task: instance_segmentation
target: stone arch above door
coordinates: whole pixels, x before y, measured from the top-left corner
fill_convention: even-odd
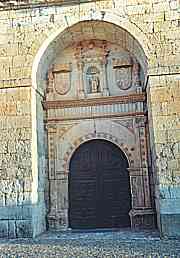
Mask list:
[[[64,134],[62,140],[61,145],[66,146],[62,154],[63,158],[63,162],[62,166],[64,169],[64,173],[68,173],[70,159],[74,152],[80,145],[89,140],[98,139],[103,139],[111,142],[118,146],[122,150],[126,156],[129,163],[133,166],[135,162],[135,136],[134,132],[129,131],[129,130],[125,125],[118,123],[108,120],[91,120],[87,121],[84,121],[74,126]],[[75,133],[78,132],[78,134]],[[121,138],[120,136],[121,133]]]

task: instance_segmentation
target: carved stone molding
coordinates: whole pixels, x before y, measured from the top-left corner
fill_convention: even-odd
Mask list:
[[[106,105],[118,103],[140,102],[144,102],[146,98],[145,94],[143,93],[139,94],[131,94],[124,96],[106,97],[97,98],[82,100],[73,100],[47,101],[42,102],[43,106],[45,110],[50,109],[62,108],[69,107],[78,107],[83,106],[81,107],[89,106]]]

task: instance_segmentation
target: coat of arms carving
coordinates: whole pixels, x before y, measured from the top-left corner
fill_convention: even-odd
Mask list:
[[[124,57],[121,59],[114,59],[113,62],[113,66],[115,74],[115,78],[116,84],[121,90],[127,90],[132,87],[133,73],[133,65],[130,59],[129,58],[125,59]]]
[[[63,95],[67,94],[71,87],[71,70],[69,65],[60,65],[56,67],[55,67],[53,72],[54,76],[54,86],[55,90],[58,94]]]
[[[117,86],[122,90],[127,90],[131,87],[132,83],[132,66],[123,66],[125,67],[121,66],[123,67],[116,67],[115,70],[115,77]]]

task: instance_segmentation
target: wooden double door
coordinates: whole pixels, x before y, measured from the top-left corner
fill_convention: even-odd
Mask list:
[[[92,140],[83,144],[77,149],[72,157],[70,164],[69,183],[69,226],[74,229],[112,228],[125,227],[129,227],[130,223],[129,212],[131,208],[131,201],[129,177],[127,169],[128,165],[128,162],[123,152],[115,145],[110,142],[103,140]]]

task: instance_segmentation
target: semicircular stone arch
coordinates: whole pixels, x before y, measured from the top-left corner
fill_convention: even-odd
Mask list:
[[[72,156],[76,149],[82,144],[88,141],[95,139],[101,139],[106,140],[116,145],[122,150],[126,157],[128,161],[130,167],[137,166],[136,154],[135,135],[122,125],[118,124],[108,120],[96,121],[84,121],[79,124],[74,126],[65,134],[64,134],[62,139],[58,141],[60,146],[64,146],[63,151],[61,150],[59,154],[63,157],[62,162],[61,171],[64,171],[64,174],[68,173],[69,169],[69,164]],[[58,153],[58,146],[57,151]]]
[[[114,136],[110,134],[102,133],[99,133],[95,134],[89,134],[79,138],[74,142],[73,143],[74,148],[73,149],[71,145],[69,148],[66,152],[63,159],[64,163],[63,168],[64,166],[64,172],[67,173],[69,172],[69,167],[70,161],[74,153],[80,146],[86,142],[93,140],[105,140],[112,143],[118,147],[125,155],[127,159],[129,164],[132,164],[132,160],[129,158],[132,156],[131,152],[128,148],[127,146],[122,143],[119,142],[119,139]]]
[[[62,50],[73,43],[75,39],[80,37],[82,40],[92,36],[93,35],[89,35],[85,32],[82,33],[83,29],[82,28],[87,26],[87,24],[94,24],[94,28],[102,27],[101,31],[103,31],[105,27],[109,26],[111,27],[110,31],[112,32],[116,31],[114,35],[110,33],[108,39],[114,41],[118,41],[118,33],[123,35],[119,39],[121,41],[123,40],[125,45],[124,46],[129,52],[133,52],[137,58],[143,68],[145,73],[147,72],[148,63],[147,62],[152,52],[152,47],[149,41],[144,33],[136,26],[132,23],[127,18],[123,21],[118,15],[111,11],[105,11],[105,15],[102,22],[102,14],[103,10],[94,13],[93,17],[92,19],[90,11],[88,15],[81,17],[77,20],[70,20],[69,24],[60,28],[50,35],[44,42],[39,49],[36,55],[33,63],[32,72],[32,80],[33,88],[43,93],[46,86],[44,82],[46,78],[47,74],[47,70],[52,62],[56,55],[56,49],[60,48]],[[106,40],[107,34],[99,36],[95,33],[92,37],[95,39]],[[78,32],[78,35],[73,34],[75,31]],[[76,30],[78,26],[81,30]],[[79,33],[81,31],[81,36]]]

